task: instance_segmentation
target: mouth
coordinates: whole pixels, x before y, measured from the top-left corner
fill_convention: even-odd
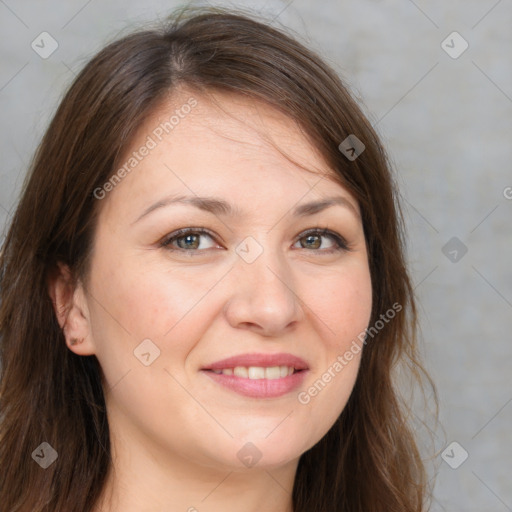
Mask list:
[[[305,361],[295,356],[288,354],[267,355],[263,354],[248,354],[237,356],[222,360],[205,367],[200,371],[215,382],[235,393],[254,398],[272,398],[282,396],[295,390],[303,381],[310,368]]]
[[[272,380],[283,378],[303,370],[299,370],[291,366],[282,365],[282,366],[263,367],[261,366],[251,366],[247,367],[241,366],[237,366],[233,368],[229,368],[210,370],[206,371],[211,371],[216,374],[229,375],[233,375],[237,377],[255,380],[265,379]]]

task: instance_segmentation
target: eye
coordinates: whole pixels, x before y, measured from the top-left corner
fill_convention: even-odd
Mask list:
[[[162,241],[160,245],[170,250],[185,251],[207,250],[215,247],[219,247],[214,240],[212,235],[207,230],[200,228],[184,228],[172,233]]]
[[[350,249],[345,239],[339,234],[327,229],[311,229],[301,234],[301,236],[296,243],[300,244],[300,248],[325,253],[332,253],[338,251],[348,251]]]
[[[224,248],[217,244],[212,234],[207,230],[203,228],[183,228],[172,233],[160,242],[160,246],[171,251],[187,252],[191,254],[196,252],[200,252],[215,248]],[[304,249],[324,254],[334,253],[340,251],[349,251],[350,249],[345,239],[337,233],[326,229],[321,229],[315,228],[303,232],[294,246],[295,248]],[[299,248],[296,244],[300,244]]]

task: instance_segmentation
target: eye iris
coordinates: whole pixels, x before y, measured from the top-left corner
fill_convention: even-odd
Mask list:
[[[185,249],[197,249],[199,245],[199,236],[195,234],[191,234],[179,238],[177,239],[177,243],[180,248]]]
[[[321,245],[321,240],[320,236],[316,235],[309,235],[302,239],[306,241],[306,245],[302,244],[304,248],[309,248],[318,249]]]

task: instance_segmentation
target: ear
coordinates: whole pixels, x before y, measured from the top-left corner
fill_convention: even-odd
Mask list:
[[[50,275],[48,279],[48,290],[58,322],[62,329],[69,349],[78,355],[91,355],[95,353],[93,341],[91,336],[90,319],[84,287],[80,282],[74,283],[72,274],[68,266],[59,262],[54,270]]]

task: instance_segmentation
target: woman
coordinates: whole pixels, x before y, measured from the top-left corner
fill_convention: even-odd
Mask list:
[[[289,36],[249,16],[216,9],[181,12],[166,29],[137,32],[107,46],[86,65],[65,96],[40,145],[5,242],[1,262],[1,346],[0,501],[3,511],[214,511],[319,512],[424,511],[427,500],[425,471],[392,378],[395,362],[406,362],[420,376],[415,339],[415,303],[404,262],[400,215],[386,156],[377,136],[338,77],[321,59]]]

